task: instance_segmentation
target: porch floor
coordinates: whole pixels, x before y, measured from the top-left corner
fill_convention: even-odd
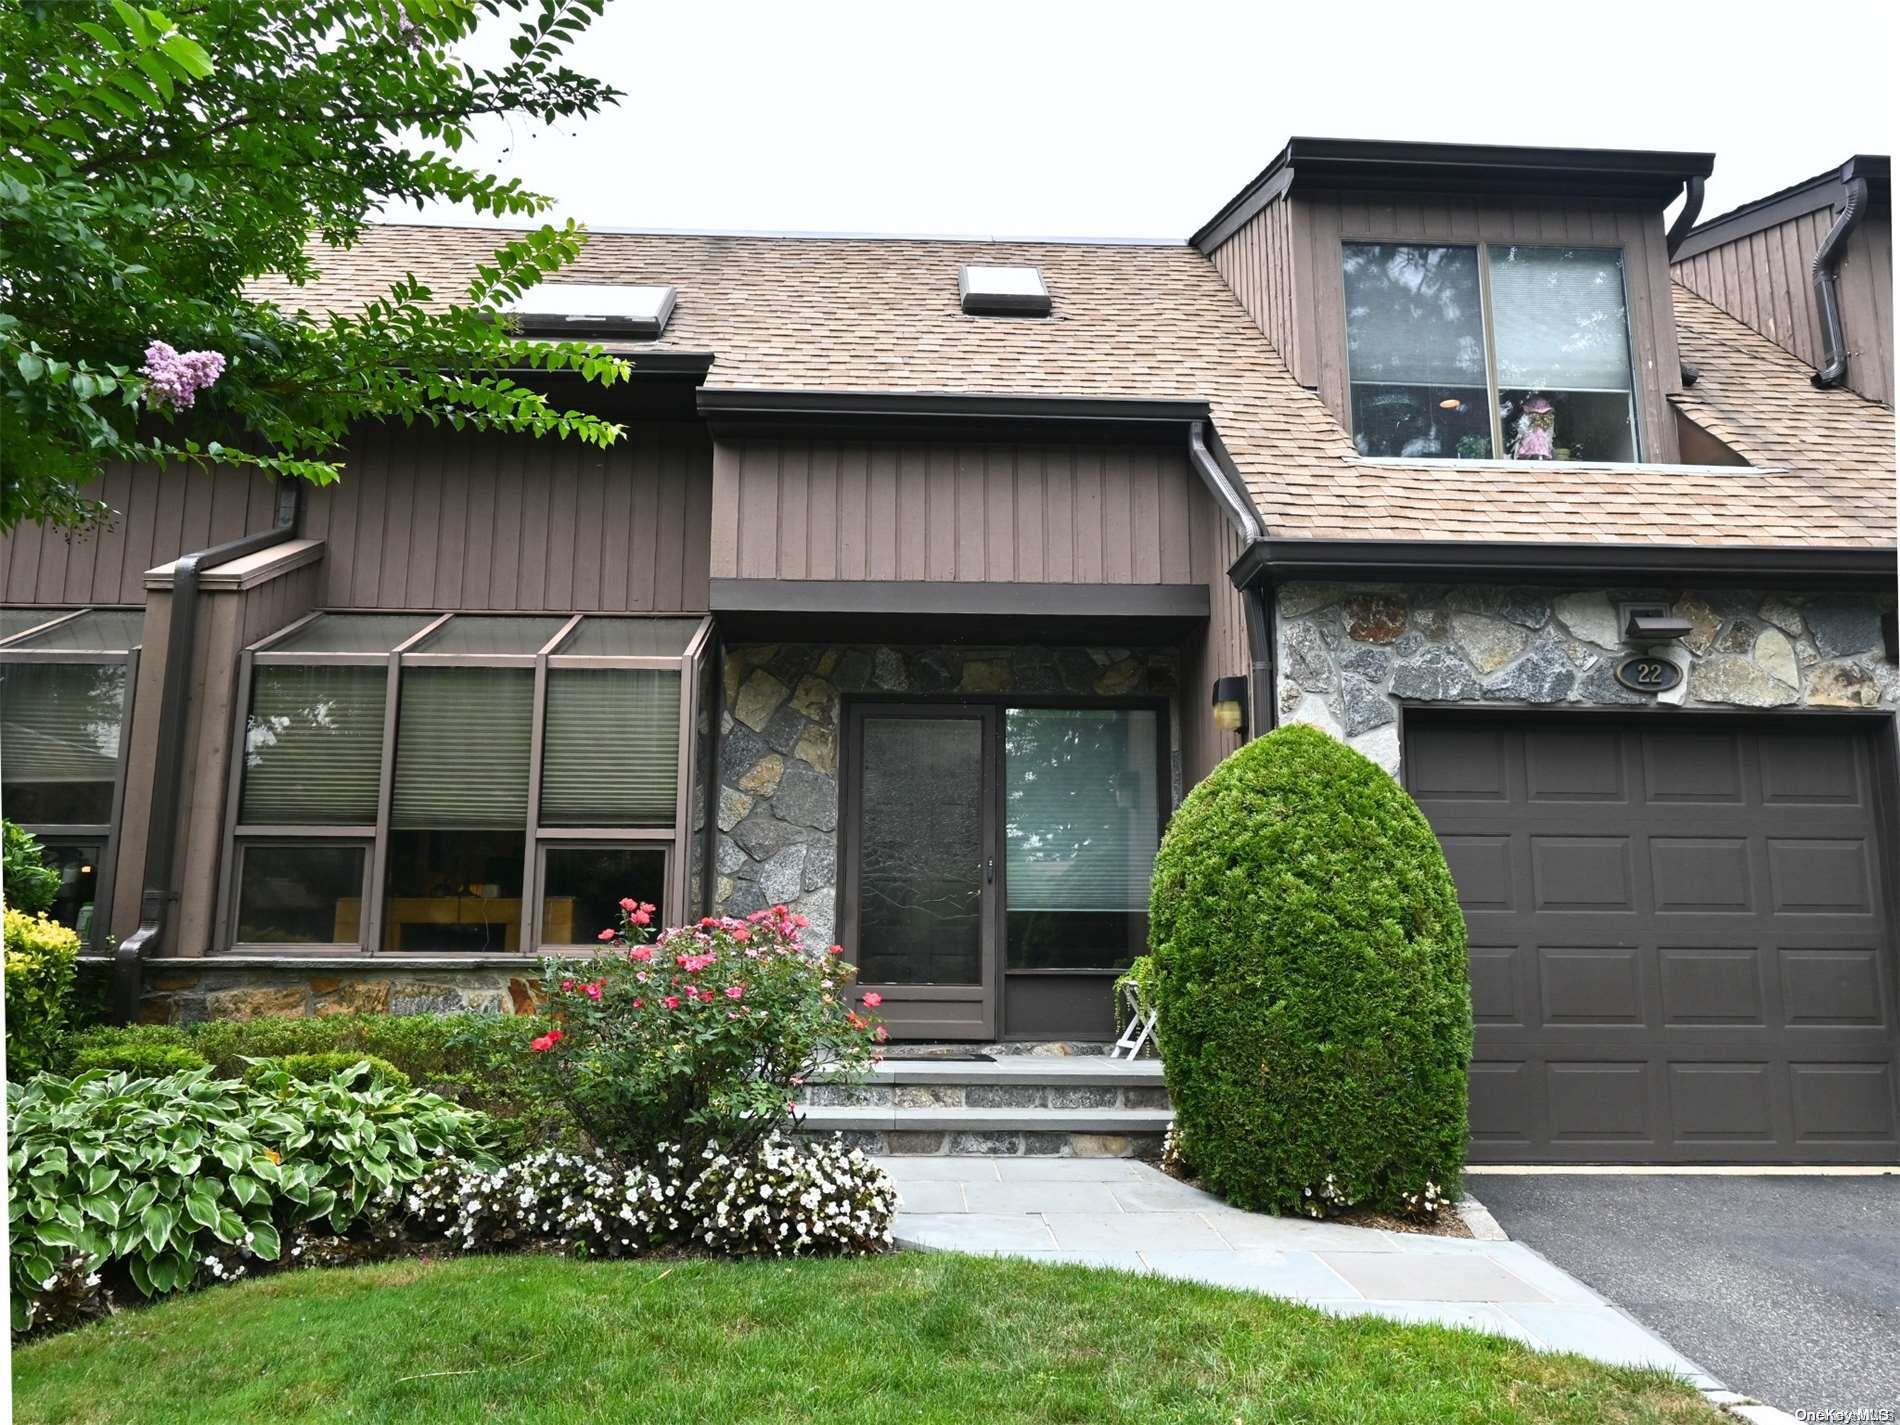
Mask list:
[[[890,1156],[877,1159],[898,1185],[901,1205],[894,1232],[900,1246],[1152,1273],[1296,1300],[1336,1315],[1364,1314],[1480,1329],[1544,1349],[1570,1351],[1613,1364],[1656,1366],[1676,1372],[1706,1391],[1720,1383],[1620,1309],[1522,1243],[1452,1238],[1242,1212],[1137,1160],[1107,1158]]]

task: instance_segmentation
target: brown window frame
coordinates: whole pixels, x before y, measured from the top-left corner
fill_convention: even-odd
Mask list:
[[[1500,408],[1500,386],[1496,348],[1490,253],[1493,247],[1552,248],[1616,253],[1624,308],[1623,335],[1631,373],[1631,385],[1628,394],[1633,452],[1630,461],[1605,462],[1585,461],[1580,464],[1634,465],[1643,463],[1648,440],[1643,421],[1639,384],[1643,378],[1631,316],[1627,244],[1622,242],[1569,242],[1540,239],[1512,239],[1501,242],[1490,239],[1458,240],[1355,235],[1341,235],[1333,276],[1343,284],[1345,250],[1357,246],[1407,247],[1473,250],[1477,259],[1488,415],[1493,455],[1483,462],[1462,461],[1456,455],[1415,457],[1359,456],[1361,460],[1440,461],[1449,464],[1522,463],[1503,455],[1503,423]],[[1349,438],[1357,442],[1353,410],[1354,388],[1356,384],[1351,375],[1349,306],[1342,298],[1340,305],[1341,361],[1344,373],[1346,410],[1343,417]]]
[[[531,669],[534,676],[528,796],[517,950],[484,952],[479,958],[521,960],[544,954],[581,954],[586,946],[542,946],[543,851],[549,844],[660,845],[665,851],[666,913],[684,917],[692,843],[691,793],[700,662],[707,656],[712,634],[711,615],[701,615],[681,654],[670,656],[559,653],[587,619],[692,620],[692,613],[629,614],[596,612],[570,614],[534,653],[429,653],[423,645],[461,612],[488,618],[495,610],[437,612],[375,609],[323,609],[299,619],[247,647],[240,656],[231,773],[227,783],[215,953],[296,957],[312,955],[391,959],[405,963],[440,963],[469,958],[459,952],[385,949],[385,902],[402,672],[404,668],[467,667]],[[246,733],[257,667],[324,665],[387,668],[377,818],[370,826],[253,825],[239,821]],[[680,679],[680,709],[676,748],[677,788],[672,824],[641,827],[576,827],[542,825],[540,809],[548,672],[565,668],[645,668],[676,671]],[[316,944],[273,944],[239,941],[236,934],[242,855],[249,845],[310,845],[325,840],[367,845],[360,941]],[[282,652],[273,647],[321,616],[411,612],[425,623],[388,653]],[[503,615],[546,618],[546,610],[529,610]]]
[[[140,644],[121,652],[26,648],[19,645],[94,611],[144,612],[131,605],[89,605],[70,609],[48,609],[46,620],[0,639],[0,664],[124,664],[125,689],[109,816],[107,823],[18,823],[45,846],[98,846],[94,913],[85,944],[88,953],[104,953],[108,946],[116,883],[117,861],[137,685]]]

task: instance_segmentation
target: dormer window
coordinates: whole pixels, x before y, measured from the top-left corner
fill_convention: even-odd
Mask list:
[[[1361,454],[1371,457],[1629,462],[1639,459],[1633,377],[1621,254],[1619,250],[1510,244],[1436,245],[1346,243],[1342,252],[1353,438]]]

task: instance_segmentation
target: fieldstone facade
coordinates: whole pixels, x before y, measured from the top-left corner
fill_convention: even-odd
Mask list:
[[[286,965],[244,966],[207,958],[203,968],[177,961],[153,963],[146,968],[139,1019],[146,1023],[190,1023],[208,1019],[249,1019],[263,1017],[319,1017],[343,1013],[531,1013],[540,1002],[539,965],[520,961],[488,967],[378,966],[368,957],[350,967]]]
[[[1174,649],[918,646],[809,644],[734,645],[725,651],[715,852],[714,913],[741,915],[779,903],[794,907],[812,922],[807,938],[823,943],[835,935],[838,875],[840,726],[845,695],[907,695],[922,698],[1006,694],[1172,697],[1180,683],[1179,655]],[[1178,798],[1178,755],[1171,775]]]
[[[1692,708],[1868,708],[1900,704],[1900,669],[1886,657],[1880,620],[1895,605],[1892,596],[1751,590],[1576,589],[1475,585],[1441,586],[1292,583],[1277,589],[1279,721],[1310,723],[1345,741],[1396,775],[1399,765],[1398,705],[1411,702],[1497,706],[1641,706],[1657,702]],[[1622,640],[1617,606],[1626,600],[1665,604],[1693,626],[1687,638],[1646,649]],[[1656,696],[1625,689],[1613,676],[1618,660],[1635,652],[1650,652],[1677,664],[1686,675],[1675,690]]]

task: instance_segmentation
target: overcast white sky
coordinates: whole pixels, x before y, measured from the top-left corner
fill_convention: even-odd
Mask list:
[[[1896,35],[1892,3],[1768,4],[1602,0],[1566,5],[1311,0],[1295,5],[956,3],[663,3],[611,0],[572,61],[626,91],[626,100],[596,119],[550,131],[525,121],[491,132],[479,156],[557,200],[556,214],[604,227],[1185,238],[1294,135],[1714,151],[1705,217],[1832,167],[1853,152],[1892,152]]]

